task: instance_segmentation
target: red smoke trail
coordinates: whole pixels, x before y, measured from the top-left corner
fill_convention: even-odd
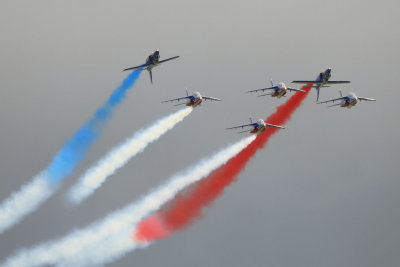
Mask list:
[[[155,213],[146,218],[138,224],[132,237],[135,241],[148,242],[152,241],[156,239],[166,238],[174,232],[183,228],[194,222],[197,218],[201,217],[203,208],[210,206],[215,199],[224,192],[222,191],[233,182],[238,174],[243,170],[247,163],[255,154],[258,150],[263,148],[272,135],[279,130],[275,128],[268,128],[263,134],[259,134],[255,140],[246,148],[218,169],[213,172],[207,177],[189,187],[189,189],[176,195],[174,199],[168,204]],[[277,108],[276,112],[271,115],[267,118],[266,122],[278,125],[283,125],[289,120],[291,116],[302,103],[308,94],[312,85],[307,85],[302,88],[307,93],[298,92],[293,95],[289,100]]]

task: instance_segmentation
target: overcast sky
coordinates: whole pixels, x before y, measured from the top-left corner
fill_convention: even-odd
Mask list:
[[[321,100],[337,97],[339,87],[346,93],[353,90],[359,96],[377,98],[377,102],[359,103],[354,109],[332,108],[315,104],[316,93],[314,89],[289,123],[250,162],[245,170],[196,224],[143,250],[139,250],[116,262],[117,266],[398,266],[400,242],[400,182],[399,63],[400,32],[399,1],[371,1],[351,0],[329,1],[183,1],[3,1],[0,6],[0,171],[0,200],[4,199],[47,166],[62,144],[85,122],[127,75],[122,69],[142,64],[150,52],[160,48],[161,59],[179,54],[180,58],[153,70],[154,85],[150,84],[148,74],[143,73],[74,175],[68,178],[59,191],[36,212],[0,236],[0,262],[18,249],[56,238],[105,216],[108,212],[138,199],[174,174],[240,138],[236,133],[223,129],[248,121],[249,116],[266,119],[285,100],[246,94],[245,91],[269,86],[269,80],[289,82],[300,79],[313,79],[328,67],[332,67],[332,80],[351,80],[351,84],[322,89]],[[185,88],[207,95],[222,98],[223,102],[206,102],[181,123],[132,160],[81,206],[72,208],[65,205],[65,193],[81,174],[107,152],[137,130],[176,110],[174,106],[159,101],[185,95]]]

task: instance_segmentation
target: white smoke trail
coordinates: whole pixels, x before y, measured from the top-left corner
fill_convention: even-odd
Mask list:
[[[127,91],[135,84],[140,75],[141,71],[134,71],[124,79],[121,85],[114,90],[108,100],[101,106],[97,110],[92,117],[77,130],[71,138],[66,140],[60,150],[52,159],[47,168],[38,175],[34,177],[32,181],[22,186],[20,190],[14,193],[0,204],[0,234],[13,226],[21,220],[27,215],[33,212],[51,196],[58,188],[63,180],[72,174],[77,165],[79,165],[84,158],[90,148],[97,139],[106,123],[112,116],[113,112],[121,103],[126,96]]]
[[[44,174],[39,174],[30,182],[21,187],[21,190],[16,193],[12,195],[5,201],[1,204],[0,209],[0,234],[7,229],[18,222],[21,218],[28,214],[33,210],[37,209],[40,205],[50,197],[54,191],[46,179]]]
[[[90,257],[89,256],[86,248],[82,251],[70,258],[66,261],[58,262],[56,266],[59,267],[86,266],[92,266],[105,265],[113,262],[119,259],[121,255],[125,255],[139,248],[143,248],[148,247],[151,243],[140,243],[135,244],[131,237],[132,229],[130,228],[123,231],[118,234],[111,237],[106,238],[100,242],[90,247]],[[95,258],[90,258],[92,256]]]
[[[89,169],[69,191],[68,198],[71,203],[78,204],[80,203],[88,197],[105,182],[107,178],[115,173],[115,171],[122,167],[133,157],[144,150],[147,145],[155,141],[191,113],[193,109],[192,107],[187,107],[157,121],[147,128],[140,130],[130,138],[115,148],[104,157],[94,166]]]
[[[48,264],[85,265],[100,264],[104,264],[121,257],[138,246],[132,239],[128,243],[129,233],[134,225],[153,212],[157,210],[164,204],[175,196],[180,191],[189,185],[198,181],[209,174],[214,170],[225,163],[247,146],[255,139],[254,135],[241,140],[238,142],[205,159],[201,160],[199,164],[187,170],[172,177],[163,185],[154,190],[139,201],[114,212],[107,216],[102,220],[96,222],[81,230],[75,231],[65,237],[58,240],[45,243],[29,250],[23,250],[7,259],[3,266],[34,266]],[[116,245],[113,247],[108,245],[111,243]]]

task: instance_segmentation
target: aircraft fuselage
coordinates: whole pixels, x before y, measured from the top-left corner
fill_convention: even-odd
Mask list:
[[[280,98],[286,95],[287,91],[287,88],[282,87],[278,87],[271,95],[271,97],[275,97]]]
[[[249,132],[252,134],[257,134],[257,135],[264,132],[266,128],[266,124],[264,123],[257,123],[252,131]]]
[[[146,62],[145,64],[148,65],[150,65],[145,69],[150,70],[157,65],[158,65],[160,56],[159,53],[158,49],[157,51],[154,52],[147,57]]]
[[[323,72],[321,72],[318,76],[316,80],[316,82],[320,82],[316,84],[316,90],[318,90],[328,82],[331,76],[331,69],[329,68]]]
[[[200,95],[199,97],[193,97],[187,102],[186,106],[192,106],[194,108],[201,104],[203,99]]]
[[[358,100],[356,96],[355,98],[351,98],[345,99],[343,100],[340,106],[342,107],[346,107],[350,109],[351,108],[357,104],[358,102]]]

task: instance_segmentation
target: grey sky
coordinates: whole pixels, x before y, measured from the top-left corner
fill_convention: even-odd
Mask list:
[[[152,50],[159,48],[162,58],[178,55],[182,57],[153,70],[154,86],[150,84],[147,72],[143,74],[74,175],[65,182],[61,190],[35,213],[27,217],[18,225],[0,236],[0,261],[18,249],[56,238],[103,216],[112,210],[135,200],[181,169],[239,139],[238,135],[223,128],[246,122],[249,116],[265,118],[286,99],[258,98],[243,92],[268,85],[270,78],[288,83],[295,79],[314,79],[319,72],[332,67],[332,79],[351,80],[351,84],[342,86],[343,92],[353,91],[362,96],[376,98],[377,102],[360,104],[351,110],[315,105],[315,89],[283,131],[273,137],[267,146],[252,159],[246,169],[200,221],[187,229],[113,263],[121,266],[398,266],[400,241],[399,151],[400,145],[398,70],[400,39],[399,1],[181,1],[2,1],[0,12],[0,124],[0,200],[4,199],[44,168],[62,145],[93,113],[126,76],[122,69],[142,63]],[[136,157],[81,206],[72,208],[65,205],[65,191],[89,166],[135,131],[176,110],[172,105],[158,103],[163,100],[183,95],[185,87],[204,94],[222,98],[222,103],[205,103],[181,123]],[[322,89],[321,100],[336,97],[340,86]]]

